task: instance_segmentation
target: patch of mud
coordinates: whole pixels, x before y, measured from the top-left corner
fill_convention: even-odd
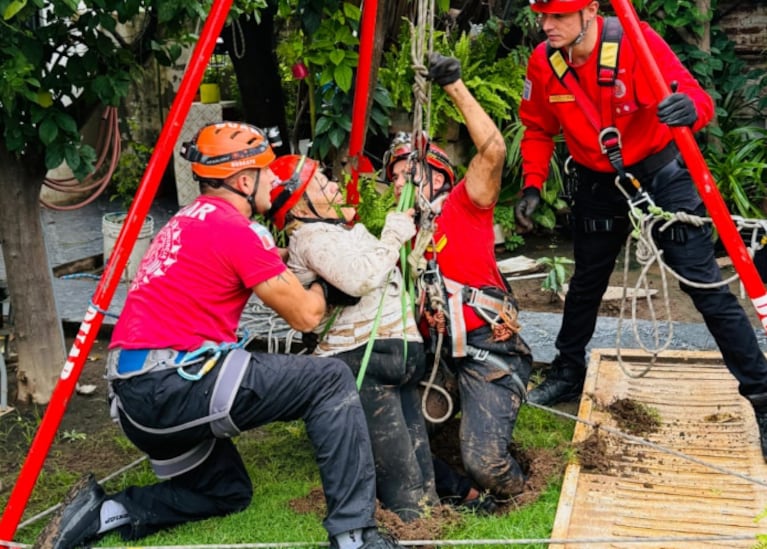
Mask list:
[[[606,410],[616,422],[618,428],[622,431],[635,436],[645,436],[657,432],[661,426],[661,420],[658,411],[644,404],[631,399],[624,398],[616,400],[606,407]]]
[[[591,433],[587,439],[575,444],[574,447],[580,465],[582,470],[591,473],[608,475],[615,473],[613,465],[615,463],[613,438],[597,429]]]

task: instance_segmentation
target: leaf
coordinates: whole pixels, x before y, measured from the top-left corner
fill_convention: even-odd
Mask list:
[[[26,6],[26,0],[13,0],[6,8],[3,14],[4,20],[7,21],[11,19],[20,11]]]
[[[347,65],[340,65],[335,68],[334,75],[334,79],[340,89],[346,93],[350,91],[352,83],[353,73],[352,69]]]
[[[331,51],[328,57],[334,65],[338,65],[344,60],[345,56],[344,50],[339,49]]]
[[[40,138],[44,145],[48,146],[52,144],[56,139],[59,133],[59,129],[58,125],[54,122],[52,118],[45,118],[41,123],[39,129],[39,134]]]

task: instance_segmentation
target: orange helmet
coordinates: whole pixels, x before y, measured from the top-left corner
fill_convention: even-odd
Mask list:
[[[529,0],[532,11],[539,13],[554,14],[560,14],[580,11],[590,4],[593,0]]]
[[[233,122],[222,122],[206,126],[199,130],[191,142],[182,143],[181,156],[191,162],[193,174],[197,180],[217,179],[225,179],[245,169],[268,167],[275,157],[267,137],[261,129],[245,123]]]
[[[452,164],[446,152],[435,144],[429,141],[426,156],[426,160],[427,164],[444,175],[447,183],[451,188],[455,183],[456,175]],[[392,146],[385,158],[386,175],[387,181],[391,182],[393,178],[393,167],[398,161],[409,159],[413,151],[412,143],[408,135],[404,136],[396,136]]]
[[[265,216],[272,221],[279,230],[284,228],[288,212],[301,198],[319,165],[316,161],[300,155],[286,155],[278,158],[270,164],[270,170],[282,181],[271,189],[271,198],[272,206]]]

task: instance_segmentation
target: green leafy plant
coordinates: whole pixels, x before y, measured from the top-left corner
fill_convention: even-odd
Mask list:
[[[361,177],[358,182],[359,202],[357,210],[359,220],[374,235],[379,236],[384,225],[385,219],[388,212],[393,211],[396,205],[396,201],[392,186],[389,186],[384,189],[380,189],[375,179],[366,177]]]
[[[329,84],[323,92],[321,105],[311,149],[311,156],[332,163],[348,140],[351,131],[352,119],[353,96],[349,93],[345,93]],[[389,125],[389,111],[393,105],[385,88],[377,84],[374,94],[370,112],[369,131],[374,134],[385,135]]]
[[[564,175],[563,168],[564,160],[567,154],[562,136],[556,136],[555,141],[555,149],[550,162],[549,171],[549,176],[544,184],[542,191],[541,202],[533,215],[535,225],[547,230],[555,229],[558,215],[569,207],[562,197],[564,192]],[[521,143],[524,131],[524,127],[515,112],[512,121],[503,127],[502,131],[507,147],[507,156],[505,166],[501,193],[498,204],[513,207],[518,202],[523,182],[522,170]],[[515,226],[507,224],[509,229],[516,230]]]
[[[287,27],[282,33],[276,52],[284,67],[290,67],[295,76],[297,68],[308,89],[309,116],[312,142],[312,156],[331,164],[348,138],[351,127],[351,111],[354,75],[359,63],[358,57],[360,8],[349,2],[332,2],[323,5],[322,11],[312,10],[310,5],[304,6],[301,0],[287,0],[279,4],[278,16],[287,21],[295,20],[294,13],[301,13],[300,28]],[[376,90],[369,128],[374,132],[388,129],[388,111],[391,103],[384,89]]]
[[[74,429],[66,430],[61,433],[62,440],[69,442],[74,442],[88,439],[86,433],[78,431]]]
[[[555,257],[543,257],[536,260],[536,264],[541,265],[549,269],[547,274],[542,283],[541,289],[550,293],[551,300],[554,301],[560,293],[564,292],[564,284],[566,283],[569,273],[566,265],[574,264],[573,260],[565,257],[557,256]]]
[[[502,232],[504,237],[504,246],[508,251],[512,251],[524,245],[524,238],[520,235],[516,234],[516,220],[514,206],[509,204],[496,204],[494,211],[494,220],[496,224],[500,226]]]
[[[498,19],[491,19],[483,25],[478,26],[475,32],[454,36],[449,33],[438,31],[434,33],[434,50],[443,54],[456,57],[461,63],[463,81],[487,113],[496,120],[507,120],[516,109],[521,98],[525,69],[526,48],[521,48],[504,55],[501,46]],[[379,75],[379,82],[390,92],[395,108],[410,112],[413,108],[412,84],[415,80],[411,48],[412,40],[409,25],[406,21],[401,28],[397,42],[385,53]],[[463,123],[463,119],[450,98],[437,86],[431,86],[431,94],[429,128],[432,136],[437,138],[444,132],[449,121]]]
[[[132,202],[142,178],[148,162],[153,151],[153,147],[133,140],[123,142],[123,148],[116,168],[112,176],[110,184],[111,193],[109,201],[118,201],[123,209],[127,210]]]
[[[721,194],[731,213],[746,218],[760,219],[765,217],[763,202],[767,197],[767,130],[757,126],[747,126],[733,129],[724,134],[717,144],[706,148],[707,164]]]

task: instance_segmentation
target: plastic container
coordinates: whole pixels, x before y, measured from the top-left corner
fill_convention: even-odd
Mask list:
[[[130,282],[135,277],[141,260],[150,245],[153,234],[154,226],[153,217],[148,215],[145,219],[131,253],[126,267],[121,275],[121,281]],[[102,219],[103,251],[104,264],[106,265],[108,261],[120,232],[124,221],[127,216],[127,212],[113,212],[104,214]]]

